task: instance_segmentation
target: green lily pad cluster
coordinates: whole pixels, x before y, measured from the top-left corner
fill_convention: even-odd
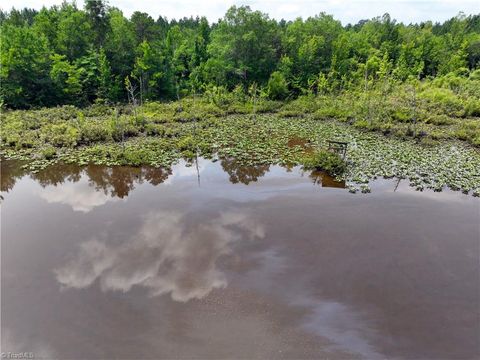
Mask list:
[[[301,119],[279,118],[274,115],[263,115],[254,119],[235,116],[222,119],[215,131],[215,140],[220,155],[234,156],[248,164],[261,163],[271,163],[283,165],[299,165],[311,149],[328,149],[328,140],[340,140],[348,143],[346,159],[348,165],[345,174],[338,176],[339,180],[345,180],[350,187],[365,193],[371,191],[367,186],[369,181],[378,177],[393,178],[406,178],[410,180],[410,184],[418,190],[429,189],[440,191],[446,187],[476,195],[480,186],[480,153],[477,149],[459,141],[447,141],[433,145],[424,146],[413,139],[400,139],[393,137],[386,137],[377,133],[359,131],[343,123],[332,121],[320,121],[311,115]],[[293,137],[302,137],[308,145],[289,147],[287,141]]]

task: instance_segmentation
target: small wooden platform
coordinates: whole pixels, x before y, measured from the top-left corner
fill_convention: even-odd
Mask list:
[[[344,159],[346,155],[348,143],[346,142],[337,141],[331,140],[327,140],[328,144],[329,145],[328,150],[338,154]]]

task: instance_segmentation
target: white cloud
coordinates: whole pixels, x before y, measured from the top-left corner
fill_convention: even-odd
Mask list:
[[[216,262],[219,257],[230,252],[230,244],[243,236],[250,239],[265,237],[264,228],[246,214],[235,212],[225,213],[205,223],[199,223],[186,229],[185,216],[175,212],[160,211],[146,216],[143,226],[138,233],[126,242],[115,245],[109,245],[97,240],[88,241],[82,244],[76,256],[64,266],[55,270],[57,281],[65,287],[78,288],[86,288],[98,280],[103,291],[118,290],[126,292],[136,285],[148,289],[152,296],[170,293],[173,300],[184,302],[194,298],[201,298],[207,295],[212,289],[225,287],[227,283],[225,276],[216,266]]]
[[[387,12],[394,18],[405,23],[425,21],[426,20],[443,21],[456,15],[461,11],[470,14],[480,13],[480,6],[478,0],[424,0],[420,1],[408,0],[352,0],[348,1],[334,0],[298,0],[293,3],[289,0],[205,0],[201,1],[185,0],[166,0],[162,1],[148,0],[141,1],[125,0],[110,0],[110,5],[120,8],[127,17],[137,10],[146,12],[156,19],[160,15],[165,16],[170,19],[175,18],[181,18],[185,16],[206,16],[211,22],[216,21],[223,16],[229,7],[233,5],[248,5],[255,10],[260,10],[267,13],[272,17],[278,19],[284,18],[290,20],[300,16],[305,17],[314,15],[323,11],[346,23],[355,23],[360,20],[382,15]],[[44,5],[48,6],[61,4],[62,0],[13,0],[8,3],[8,7],[3,4],[2,9],[13,7],[18,8],[29,7],[39,9]],[[83,1],[78,1],[79,6],[83,5]]]
[[[40,197],[50,203],[57,203],[69,205],[74,211],[80,211],[85,213],[90,211],[94,208],[103,205],[109,201],[116,201],[119,199],[110,196],[102,191],[96,189],[88,183],[88,179],[86,177],[82,177],[78,182],[67,182],[58,186],[48,186],[38,192]]]

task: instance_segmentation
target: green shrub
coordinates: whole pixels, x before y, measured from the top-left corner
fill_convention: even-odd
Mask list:
[[[404,122],[404,123],[412,121],[411,120],[411,111],[408,110],[404,108],[399,108],[401,109],[395,109],[392,113],[392,119],[398,122]]]
[[[195,158],[195,153],[191,150],[185,150],[180,153],[182,153],[182,157],[186,159],[191,159]]]
[[[134,118],[127,116],[123,115],[117,118],[112,118],[110,122],[110,127],[111,135],[114,141],[121,141],[129,137],[135,136],[139,134],[139,130],[137,126],[136,127],[136,122]]]
[[[270,99],[276,100],[280,100],[285,99],[288,95],[288,84],[283,74],[278,71],[274,71],[270,76],[267,86],[267,92]]]
[[[82,124],[80,128],[79,143],[84,144],[89,144],[106,141],[112,139],[112,131],[110,127],[103,121],[96,121],[87,121]]]
[[[126,151],[123,152],[118,155],[118,159],[122,164],[126,164],[134,166],[138,166],[148,164],[150,159],[150,154],[146,149],[129,147]]]
[[[454,132],[455,137],[461,140],[467,141],[475,145],[480,145],[480,121],[468,121],[464,120],[460,127]]]
[[[278,112],[278,116],[282,117],[283,118],[288,118],[303,117],[305,114],[296,110],[280,110],[282,111]]]
[[[232,92],[232,95],[235,101],[235,102],[244,103],[247,101],[247,95],[243,86],[241,85],[236,85]]]
[[[26,132],[21,136],[17,145],[18,146],[24,148],[33,148],[37,140],[35,133],[36,132],[29,131],[31,132]]]
[[[176,137],[180,134],[180,130],[178,126],[174,126],[173,123],[171,126],[165,127],[165,129],[164,136],[170,138]]]
[[[475,70],[470,73],[469,80],[480,80],[480,69],[477,69]]]
[[[466,116],[469,116],[480,117],[480,100],[472,98],[470,98],[466,100],[465,107],[465,112]]]
[[[55,147],[51,146],[47,146],[41,150],[41,154],[42,158],[47,159],[45,160],[50,160],[56,157],[56,151]]]
[[[382,131],[384,135],[385,134],[386,135],[391,133],[393,128],[393,124],[390,122],[380,122],[378,125],[378,130]]]
[[[364,119],[360,119],[356,121],[355,121],[353,125],[355,128],[360,129],[368,130],[370,129],[370,125],[369,121],[368,121]]]
[[[5,140],[4,140],[7,146],[12,147],[12,148],[17,146],[17,144],[19,144],[21,136],[17,133],[13,133],[5,135]]]
[[[429,135],[433,140],[443,140],[448,138],[448,136],[445,132],[436,130],[434,130],[430,132]]]
[[[221,108],[226,106],[232,103],[233,102],[233,98],[232,94],[228,92],[226,88],[222,86],[217,86],[211,85],[206,88],[205,93],[206,97],[208,98],[210,102]]]
[[[137,131],[135,135],[139,133],[137,132],[143,132],[144,129],[146,124],[147,124],[147,120],[146,120],[145,116],[141,115],[137,115],[137,116],[132,118],[130,122],[135,128]]]
[[[78,115],[78,108],[72,105],[64,105],[64,106],[48,109],[47,108],[43,109],[38,112],[40,116],[43,114],[47,115],[50,119],[68,120],[72,120],[76,118]]]
[[[19,144],[23,130],[23,124],[20,120],[9,121],[6,119],[2,121],[1,126],[2,141],[9,147],[15,147]]]
[[[341,121],[345,121],[353,116],[353,113],[348,109],[347,109],[340,107],[331,106],[327,106],[323,108],[321,108],[314,113],[314,118],[319,119],[333,119]]]
[[[65,123],[61,123],[59,124],[51,124],[46,126],[41,130],[43,130],[45,142],[51,145],[58,147],[73,147],[77,144],[78,138],[78,129]]]
[[[282,103],[278,101],[274,101],[265,99],[260,99],[256,105],[256,112],[261,113],[268,113],[277,111],[282,105]]]
[[[152,121],[156,123],[161,124],[169,122],[173,120],[173,115],[167,114],[155,114],[151,116]]]
[[[165,133],[165,128],[162,124],[150,123],[148,124],[146,124],[145,128],[147,135],[152,136],[163,136]]]
[[[473,145],[480,147],[480,134],[478,134],[474,136],[471,141]]]
[[[419,96],[420,99],[426,101],[428,109],[437,113],[443,113],[450,116],[461,117],[465,115],[464,107],[462,102],[451,90],[442,88],[429,88],[422,92]]]
[[[469,69],[465,67],[461,67],[457,69],[454,72],[455,75],[461,77],[468,77],[469,75]]]
[[[225,109],[225,110],[227,114],[248,114],[252,113],[253,107],[252,103],[245,102],[247,103],[235,102],[231,104]]]
[[[429,116],[428,116],[425,123],[437,125],[439,126],[444,125],[450,125],[456,122],[454,120],[446,115],[444,114],[433,114]]]
[[[111,115],[112,111],[112,107],[109,106],[103,103],[96,103],[84,109],[83,108],[83,112],[86,117],[95,117]]]
[[[194,138],[191,136],[189,135],[182,138],[177,141],[177,148],[181,151],[189,150],[192,151],[195,149],[196,145]]]
[[[325,150],[321,150],[306,156],[303,161],[304,168],[310,170],[321,170],[331,175],[336,176],[342,175],[346,169],[346,163],[339,155],[329,151]]]
[[[208,117],[222,116],[225,112],[214,104],[201,101],[197,101],[186,105],[184,114],[182,114],[183,117],[188,119],[195,120],[202,120]]]
[[[282,110],[292,111],[296,111],[300,114],[312,113],[319,109],[318,101],[322,98],[317,98],[312,95],[305,95],[283,105]]]

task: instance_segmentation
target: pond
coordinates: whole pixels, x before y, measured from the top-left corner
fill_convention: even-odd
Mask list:
[[[242,167],[232,160],[211,161],[202,159],[191,165],[181,162],[169,170],[150,168],[56,165],[34,174],[23,173],[18,162],[2,161],[2,241],[1,245],[2,307],[2,352],[33,352],[36,358],[115,358],[122,359],[197,358],[201,359],[246,358],[413,359],[478,358],[480,325],[478,314],[480,291],[479,273],[480,199],[454,192],[414,191],[406,180],[380,179],[371,184],[371,194],[350,194],[342,184],[321,173],[303,173],[299,167],[288,169],[277,166]]]

